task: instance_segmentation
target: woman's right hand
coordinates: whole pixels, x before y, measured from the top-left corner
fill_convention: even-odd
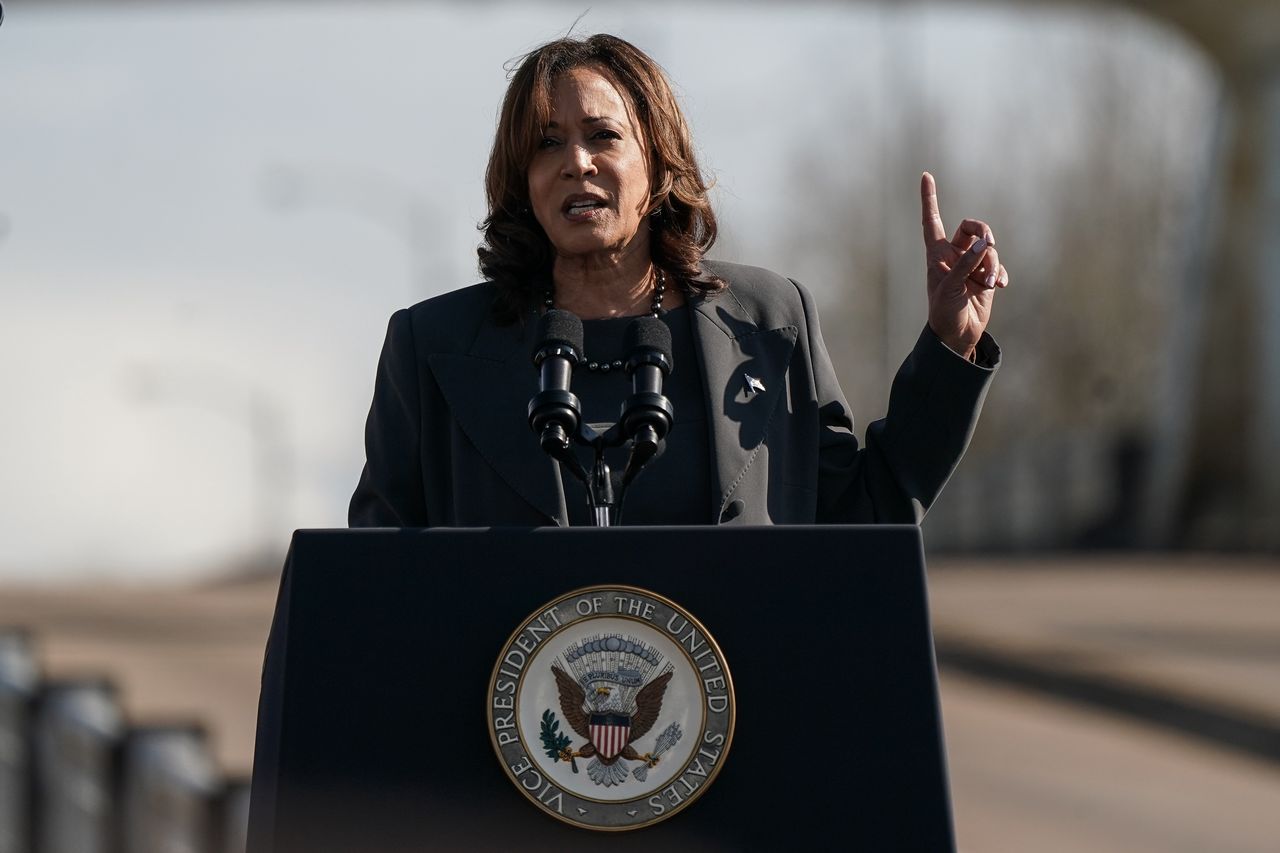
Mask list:
[[[924,172],[921,179],[922,224],[926,250],[928,309],[929,325],[940,340],[955,352],[969,359],[988,324],[995,289],[1009,286],[1008,272],[1001,264],[996,250],[994,233],[985,222],[974,219],[964,219],[949,241],[938,208],[935,182],[931,173]]]

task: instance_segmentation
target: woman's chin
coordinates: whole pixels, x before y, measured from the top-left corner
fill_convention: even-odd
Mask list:
[[[594,256],[601,256],[614,255],[622,251],[626,245],[625,241],[608,239],[606,235],[582,234],[577,234],[568,239],[557,240],[553,242],[557,256],[563,259],[588,259]]]

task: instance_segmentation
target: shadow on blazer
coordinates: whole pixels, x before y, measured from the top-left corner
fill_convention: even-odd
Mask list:
[[[958,463],[970,439],[1001,352],[993,339],[984,333],[973,364],[949,349],[926,326],[893,381],[887,416],[869,425],[862,447],[822,339],[812,296],[800,284],[766,270],[709,260],[704,265],[730,285],[723,293],[689,299],[695,347],[706,395],[711,466],[706,523],[763,524],[806,523],[918,523]],[[527,403],[539,387],[530,359],[536,323],[497,326],[489,315],[496,287],[486,282],[429,299],[392,315],[379,364],[366,429],[366,464],[350,505],[351,527],[492,526],[567,525],[564,484],[556,464],[542,452],[526,421]],[[679,473],[655,465],[645,476],[665,477],[678,489]],[[746,376],[758,378],[764,390],[748,390]]]

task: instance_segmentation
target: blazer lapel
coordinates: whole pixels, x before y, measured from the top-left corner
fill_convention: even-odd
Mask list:
[[[784,393],[787,371],[798,333],[797,327],[761,328],[729,287],[725,293],[709,298],[693,299],[694,339],[706,392],[712,471],[712,521],[718,522],[727,503],[765,438],[770,420]]]
[[[538,390],[538,376],[530,361],[536,327],[530,323],[501,327],[486,319],[469,354],[434,354],[428,357],[429,365],[459,427],[494,471],[521,497],[554,524],[567,524],[556,463],[541,451],[527,421],[527,403]]]

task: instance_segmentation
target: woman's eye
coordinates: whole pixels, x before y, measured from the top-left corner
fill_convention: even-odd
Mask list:
[[[610,130],[600,130],[595,134],[595,138],[600,139],[607,139],[612,140],[621,138],[617,132]]]
[[[538,144],[538,148],[543,149],[551,147],[558,144],[558,140],[552,137],[543,137]]]

